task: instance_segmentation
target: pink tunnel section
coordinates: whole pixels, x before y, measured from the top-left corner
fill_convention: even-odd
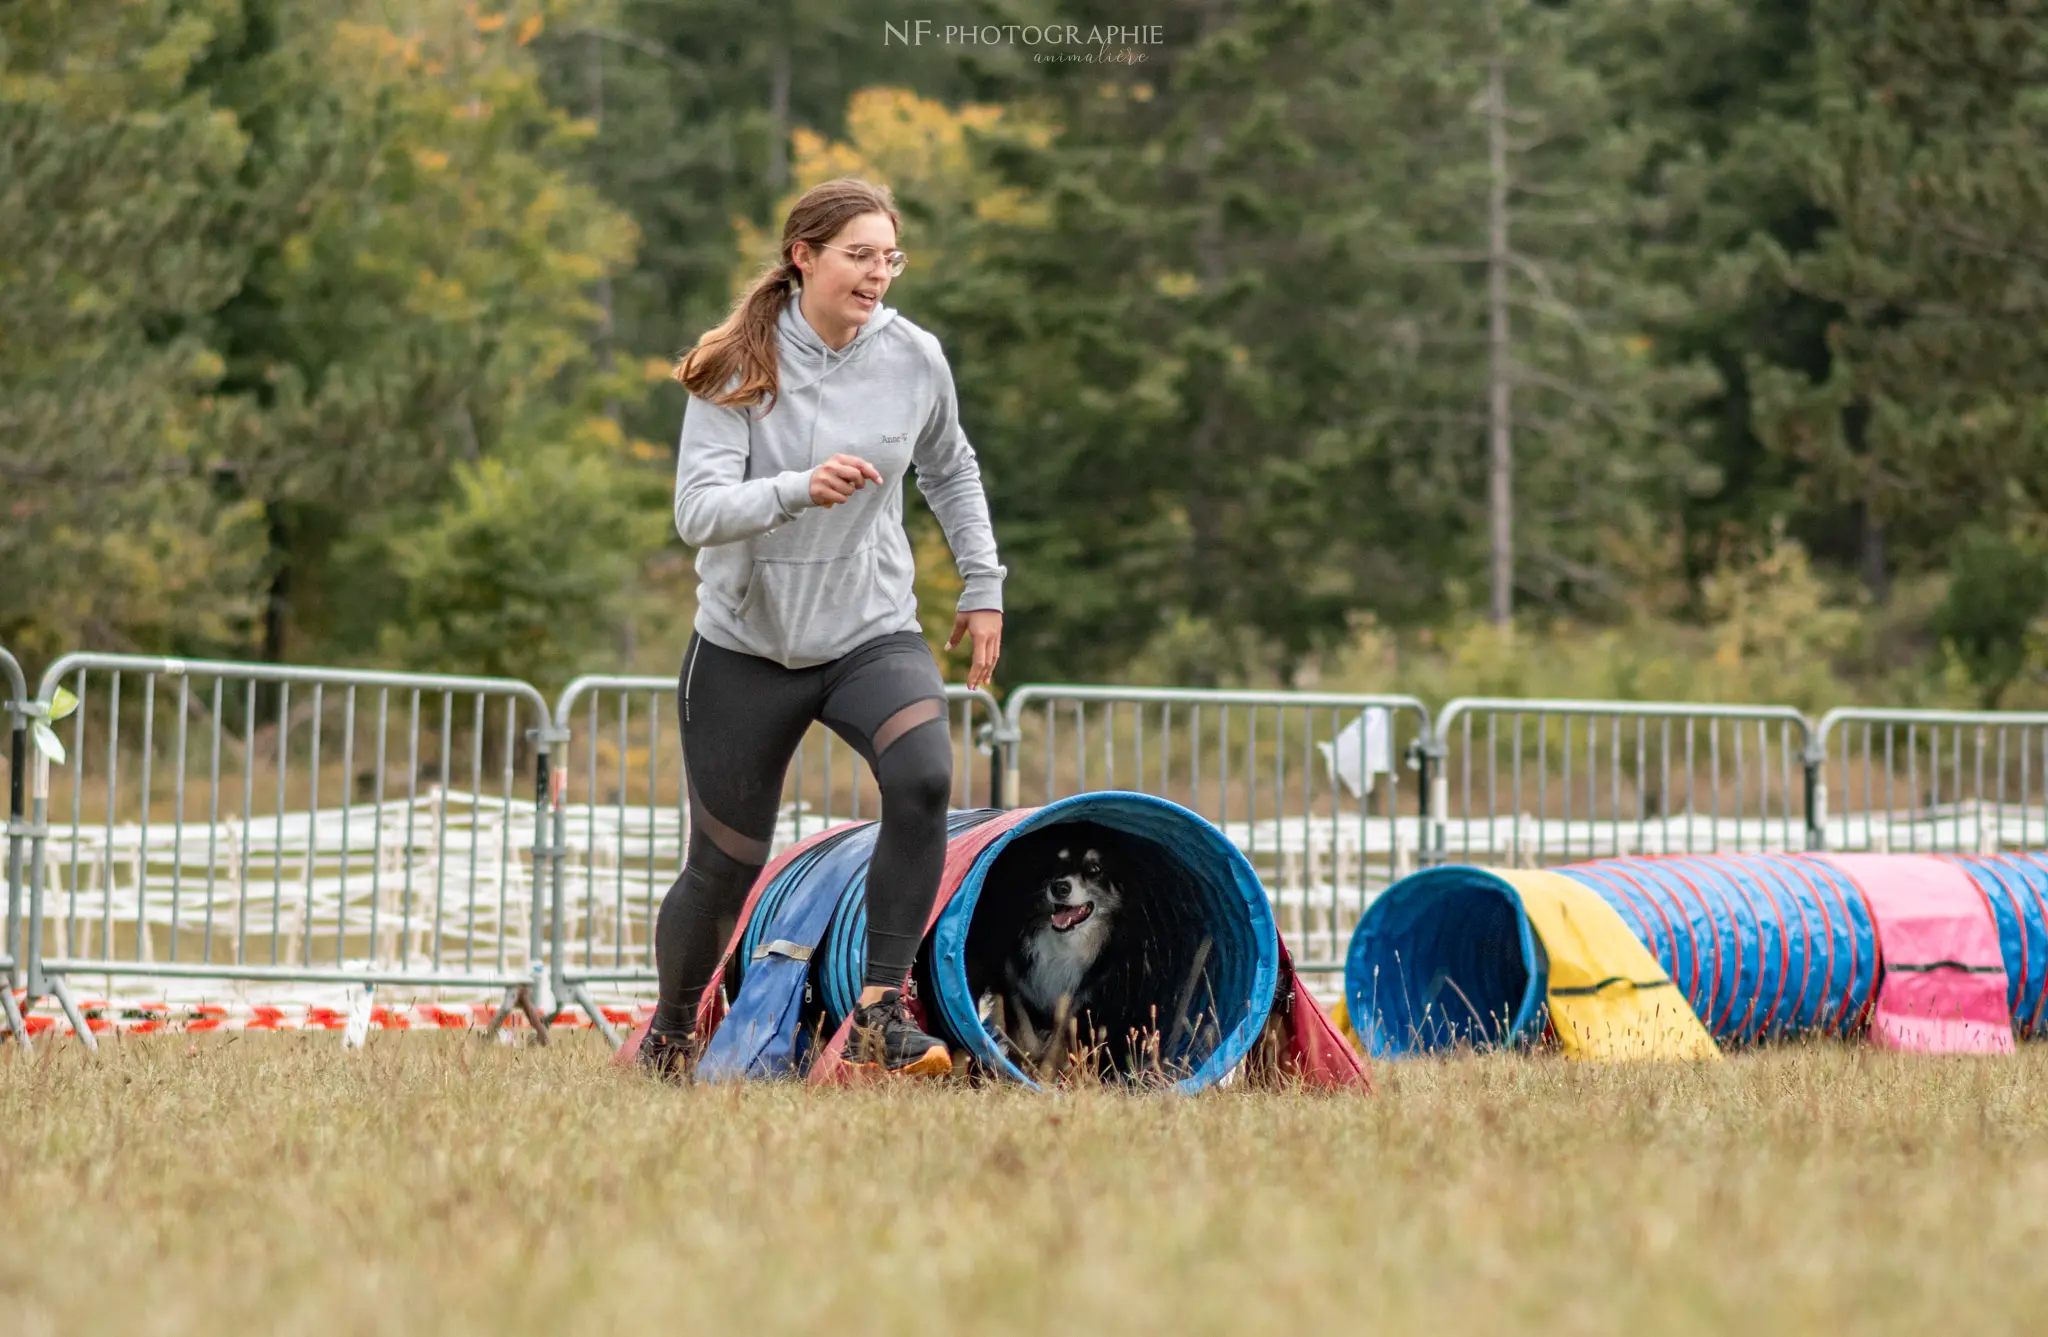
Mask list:
[[[2002,1054],[2015,1051],[2006,973],[1996,924],[1984,894],[1964,870],[1951,862],[1924,856],[1833,854],[1820,856],[1858,886],[1875,921],[1884,970],[1870,1020],[1870,1042],[1884,1048],[1914,1052]]]

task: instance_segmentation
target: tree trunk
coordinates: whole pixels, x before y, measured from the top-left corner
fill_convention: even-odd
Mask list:
[[[1888,599],[1888,577],[1885,540],[1882,522],[1874,516],[1872,508],[1868,502],[1858,502],[1857,507],[1859,529],[1860,571],[1862,580],[1876,604],[1882,605]]]
[[[608,375],[613,370],[614,302],[611,280],[608,273],[598,278],[597,295],[600,314],[596,343],[598,365],[602,374]],[[589,116],[593,124],[601,131],[604,109],[603,42],[593,34],[588,39]],[[604,416],[616,424],[620,421],[621,412],[617,398],[607,394],[603,407]]]
[[[1503,65],[1499,49],[1498,10],[1491,14],[1495,50],[1488,69],[1489,217],[1488,304],[1489,308],[1489,520],[1491,555],[1491,620],[1496,626],[1509,624],[1513,613],[1511,376],[1508,289],[1509,239],[1507,201],[1508,176]]]
[[[1194,609],[1214,614],[1223,584],[1219,572],[1222,526],[1216,460],[1225,429],[1223,391],[1213,379],[1203,390],[1200,416],[1188,441],[1187,506],[1192,539],[1191,588]],[[1194,242],[1203,295],[1213,299],[1228,277],[1219,204],[1209,174],[1222,145],[1222,135],[1215,122],[1213,105],[1206,106],[1196,171],[1190,181],[1202,204]],[[1206,38],[1222,21],[1215,0],[1207,0],[1202,9],[1201,35]]]
[[[768,178],[771,189],[779,195],[789,184],[788,146],[790,122],[791,67],[789,44],[790,19],[786,6],[777,6],[784,11],[775,25],[771,55],[769,108],[770,120],[770,148]]]
[[[262,662],[277,664],[284,662],[291,592],[289,535],[285,522],[282,503],[272,502],[266,505],[266,520],[273,571],[263,613]]]

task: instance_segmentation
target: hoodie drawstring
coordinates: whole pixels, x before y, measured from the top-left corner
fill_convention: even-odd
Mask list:
[[[813,420],[807,441],[806,456],[809,468],[814,469],[819,465],[815,455],[815,438],[817,426],[822,417],[823,381],[834,371],[846,364],[858,349],[864,347],[863,334],[873,337],[876,332],[870,327],[862,330],[843,352],[835,356],[830,348],[820,348],[818,351],[826,368],[803,388],[818,387],[818,401],[814,408]],[[799,311],[793,318],[799,321],[804,319]]]

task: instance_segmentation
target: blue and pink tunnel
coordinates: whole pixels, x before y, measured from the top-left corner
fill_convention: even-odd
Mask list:
[[[954,1049],[957,1068],[995,1079],[1037,1085],[1012,1057],[979,1007],[980,982],[969,979],[969,940],[980,907],[1020,889],[1003,874],[1009,845],[1024,834],[1072,822],[1112,828],[1142,852],[1125,877],[1125,901],[1111,945],[1119,1016],[1109,1019],[1114,1061],[1109,1077],[1199,1091],[1247,1069],[1316,1086],[1370,1088],[1363,1062],[1296,977],[1259,878],[1241,851],[1199,815],[1160,797],[1103,790],[1034,808],[954,811],[938,895],[909,981],[912,1006],[924,1026]],[[758,875],[720,968],[721,987],[706,991],[697,1026],[708,1042],[697,1072],[700,1080],[800,1078],[819,1084],[847,1079],[843,1050],[866,964],[866,877],[880,823],[854,820],[823,830],[785,850]],[[620,1050],[623,1062],[636,1050],[645,1025]],[[1115,1033],[1144,1037],[1119,1050]]]
[[[1343,1037],[1344,1024],[1373,1058],[1551,1042],[1580,1057],[1711,1057],[1726,1049],[1801,1036],[1859,1039],[1902,1051],[1998,1053],[2048,1033],[2048,856],[1760,855],[1617,858],[1537,871],[1441,865],[1404,878],[1377,896],[1357,925],[1345,964],[1343,1015],[1334,1024],[1298,980],[1259,879],[1242,852],[1202,817],[1156,796],[1114,790],[1080,795],[1037,808],[953,812],[940,889],[908,984],[920,1019],[975,1074],[1033,1085],[981,1012],[968,961],[977,910],[1015,892],[1004,863],[1010,843],[1029,832],[1076,821],[1114,828],[1143,849],[1120,943],[1131,1029],[1152,1028],[1142,1067],[1118,1059],[1117,1076],[1194,1092],[1248,1071],[1333,1088],[1371,1089],[1362,1057]],[[854,821],[823,830],[784,851],[758,876],[697,1023],[708,1044],[698,1075],[711,1080],[794,1076],[819,1084],[847,1079],[842,1053],[865,965],[865,880],[879,823]]]
[[[1639,1011],[1686,1012],[1719,1047],[1737,1047],[1797,1036],[1864,1038],[1887,1048],[1932,1052],[2010,1052],[2016,1039],[2048,1037],[2048,859],[2032,856],[1790,855],[1621,857],[1535,872],[1444,865],[1401,880],[1376,899],[1354,932],[1346,965],[1345,1012],[1367,1052],[1390,1058],[1457,1048],[1513,1046],[1557,1037],[1557,1019],[1599,995],[1633,994]],[[1599,949],[1587,947],[1603,925],[1613,930]]]

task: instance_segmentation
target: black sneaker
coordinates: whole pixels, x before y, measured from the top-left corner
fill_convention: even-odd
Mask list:
[[[694,1069],[701,1053],[696,1037],[692,1034],[672,1034],[650,1028],[642,1040],[636,1055],[636,1063],[642,1070],[659,1079],[687,1084],[693,1080]]]
[[[855,1013],[844,1059],[851,1067],[900,1075],[943,1076],[951,1072],[952,1062],[946,1043],[918,1028],[899,990],[889,990],[876,1002],[860,1008]]]

